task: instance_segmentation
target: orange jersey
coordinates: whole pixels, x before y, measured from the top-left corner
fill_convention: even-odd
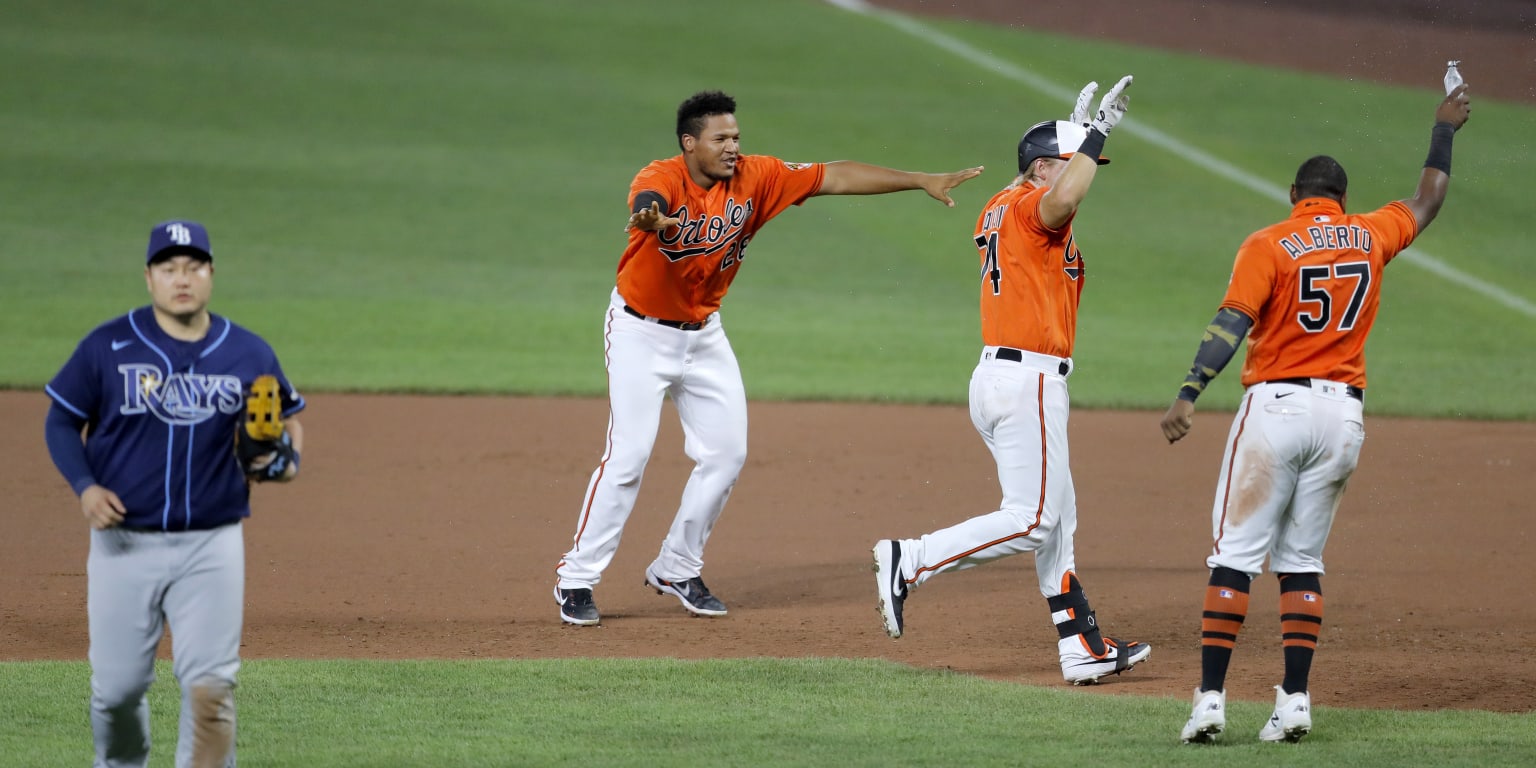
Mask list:
[[[1241,381],[1245,387],[1258,382],[1300,377],[1328,379],[1366,388],[1364,347],[1379,307],[1380,284],[1385,265],[1415,239],[1418,229],[1416,218],[1400,200],[1367,214],[1345,214],[1339,202],[1325,198],[1309,198],[1296,203],[1288,219],[1251,234],[1240,247],[1222,307],[1235,309],[1254,319]]]
[[[1059,357],[1070,357],[1074,346],[1077,311],[1084,280],[1084,264],[1073,237],[1070,219],[1061,229],[1051,230],[1040,220],[1039,202],[1048,189],[1025,182],[1002,189],[989,200],[977,222],[975,242],[980,251],[982,266],[980,300],[982,338],[985,345],[1011,347]]]
[[[790,163],[765,155],[740,155],[733,177],[704,190],[692,180],[681,155],[650,163],[635,176],[628,195],[631,210],[638,195],[649,190],[660,194],[667,203],[666,215],[680,219],[682,224],[657,232],[630,231],[626,249],[618,264],[617,288],[624,301],[643,315],[675,321],[699,322],[717,310],[735,276],[748,242],[757,230],[791,205],[799,204],[819,191],[825,174],[823,163]]]

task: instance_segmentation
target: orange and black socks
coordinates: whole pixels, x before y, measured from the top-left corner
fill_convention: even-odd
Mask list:
[[[1212,691],[1224,690],[1225,679],[1237,637],[1248,612],[1251,579],[1246,573],[1225,567],[1218,567],[1212,570],[1203,605],[1202,622],[1202,677],[1201,690]]]
[[[1315,573],[1278,574],[1280,586],[1280,610],[1285,672],[1282,688],[1288,693],[1298,693],[1307,691],[1310,668],[1318,641],[1324,610],[1319,574]]]

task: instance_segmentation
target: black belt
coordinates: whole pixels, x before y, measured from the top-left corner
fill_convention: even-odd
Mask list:
[[[626,304],[622,309],[627,313],[637,318],[660,325],[686,331],[696,331],[702,329],[707,324],[707,320],[695,322],[678,321],[653,318],[642,314]]]
[[[1313,379],[1305,377],[1290,378],[1275,380],[1271,380],[1267,383],[1287,384],[1301,386],[1310,388],[1313,383]],[[1352,398],[1363,402],[1363,389],[1350,385],[1345,385],[1347,395]]]
[[[1017,349],[1005,347],[998,347],[994,355],[994,359],[1018,362],[1023,362],[1023,352]],[[1068,374],[1070,370],[1070,364],[1063,360],[1059,365],[1058,373],[1064,376]]]

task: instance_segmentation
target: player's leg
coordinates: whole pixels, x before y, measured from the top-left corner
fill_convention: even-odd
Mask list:
[[[705,328],[689,334],[689,367],[670,391],[683,427],[685,453],[696,463],[684,488],[674,521],[654,562],[647,568],[647,581],[660,590],[676,595],[690,611],[704,615],[722,615],[726,608],[717,600],[711,600],[700,579],[705,545],[734,487],[746,459],[748,420],[746,394],[737,360],[717,315]]]
[[[1365,437],[1361,402],[1343,397],[1330,398],[1314,392],[1311,397],[1313,432],[1309,460],[1302,465],[1287,515],[1271,551],[1271,567],[1279,579],[1284,678],[1278,687],[1275,711],[1260,733],[1261,741],[1296,741],[1311,731],[1309,676],[1323,620],[1325,604],[1322,591],[1323,550],[1350,477],[1355,469]]]
[[[1143,642],[1105,636],[1075,570],[1075,533],[1077,526],[1076,496],[1070,469],[1067,430],[1069,407],[1064,380],[1058,380],[1059,387],[1051,384],[1048,378],[1044,403],[1047,469],[1044,488],[1045,517],[1057,520],[1034,553],[1039,588],[1046,601],[1058,633],[1058,655],[1064,679],[1075,684],[1091,684],[1106,675],[1127,671],[1150,656],[1151,647]]]
[[[1237,637],[1246,618],[1252,578],[1263,571],[1265,559],[1277,534],[1297,478],[1290,456],[1307,432],[1304,422],[1292,418],[1290,414],[1271,411],[1261,384],[1246,394],[1232,423],[1221,462],[1212,512],[1213,545],[1206,564],[1210,571],[1202,604],[1202,691],[1222,691]]]
[[[1211,571],[1203,600],[1201,622],[1201,683],[1194,691],[1194,708],[1180,735],[1184,743],[1208,743],[1225,730],[1225,680],[1238,636],[1248,613],[1252,575],[1226,567],[1213,567]]]
[[[1248,390],[1233,420],[1222,459],[1212,510],[1213,545],[1206,564],[1210,569],[1225,568],[1248,574],[1261,573],[1297,484],[1299,456],[1308,450],[1310,429],[1305,398],[1294,397],[1277,404],[1269,401],[1268,385],[1258,384]]]
[[[666,388],[681,372],[683,353],[678,331],[639,320],[621,311],[622,299],[615,299],[619,304],[607,311],[605,327],[605,361],[608,372],[610,412],[602,460],[592,475],[582,502],[572,546],[557,567],[559,589],[589,589],[596,585],[617,551],[624,526],[637,498],[645,470],[655,442]]]
[[[154,659],[164,628],[160,606],[167,570],[159,541],[165,534],[140,533],[115,528],[92,531],[87,566],[89,657],[92,669],[90,711],[97,766],[146,766],[151,742],[146,692],[154,680]]]
[[[1296,484],[1297,455],[1305,450],[1308,418],[1304,398],[1288,396],[1284,402],[1276,402],[1268,386],[1260,383],[1247,392],[1232,422],[1221,462],[1212,512],[1213,545],[1206,564],[1210,571],[1202,600],[1201,631],[1201,684],[1196,688],[1192,713],[1181,734],[1185,742],[1208,742],[1225,729],[1224,685],[1237,640],[1248,613],[1251,579],[1261,572]]]
[[[236,729],[234,691],[240,662],[239,649],[243,620],[245,563],[242,525],[238,523],[207,531],[191,531],[172,535],[178,570],[164,597],[164,611],[171,628],[173,667],[182,693],[176,765],[180,768],[223,768],[233,766]]]
[[[1066,472],[1065,418],[1058,433],[1042,426],[1047,403],[1066,402],[1065,379],[1031,370],[1017,364],[983,362],[976,370],[971,381],[970,406],[973,423],[994,457],[1002,493],[1001,508],[914,539],[898,540],[906,588],[914,588],[941,572],[966,569],[1004,557],[1037,550],[1058,525],[1062,506],[1045,503],[1051,487],[1070,489],[1070,477]]]

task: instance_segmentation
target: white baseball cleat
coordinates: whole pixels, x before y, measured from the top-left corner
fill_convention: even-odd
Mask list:
[[[1196,687],[1194,694],[1194,705],[1190,718],[1182,730],[1181,739],[1183,743],[1209,743],[1225,729],[1225,700],[1224,691],[1203,691]]]
[[[1259,733],[1259,740],[1266,742],[1296,742],[1309,733],[1312,727],[1310,697],[1308,692],[1288,693],[1278,684],[1275,688],[1277,694],[1275,708],[1271,717]]]
[[[1137,641],[1125,641],[1110,637],[1103,637],[1105,652],[1097,657],[1091,653],[1081,634],[1060,639],[1058,645],[1059,655],[1064,679],[1075,685],[1092,685],[1105,675],[1116,675],[1129,670],[1150,656],[1151,646]]]

